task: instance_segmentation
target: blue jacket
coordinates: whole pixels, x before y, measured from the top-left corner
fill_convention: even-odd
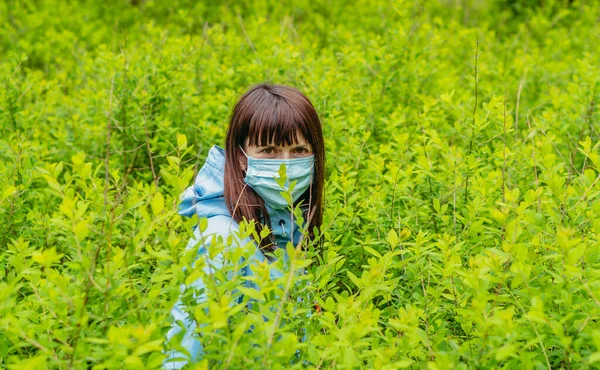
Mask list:
[[[211,235],[222,236],[225,241],[229,235],[238,230],[238,224],[233,220],[224,200],[224,177],[225,153],[223,149],[214,145],[210,150],[205,164],[197,174],[194,185],[186,189],[182,196],[182,200],[179,207],[179,215],[191,217],[195,214],[200,218],[207,218],[208,224],[207,229],[203,232],[204,240],[210,240]],[[190,354],[189,361],[194,362],[200,360],[203,352],[202,344],[193,333],[197,325],[193,318],[189,318],[180,299],[178,300],[171,312],[175,322],[167,333],[167,340],[185,330],[181,344]],[[267,204],[267,209],[272,227],[272,234],[275,238],[278,248],[283,248],[283,252],[292,234],[294,238],[294,246],[298,243],[300,236],[299,225],[293,224],[294,230],[291,230],[291,215],[289,210],[273,210]],[[178,369],[184,366],[188,361],[171,361],[174,359],[188,356],[174,350],[170,350],[164,364],[164,369]],[[211,247],[206,243],[198,245],[200,238],[200,228],[196,227],[193,235],[185,249],[198,248],[198,257],[207,253],[206,249]],[[264,262],[266,258],[255,243],[256,249],[249,262],[240,272],[245,276],[252,276],[251,263]],[[218,255],[209,263],[212,269],[222,267],[222,256]],[[204,281],[200,278],[190,285],[198,290],[205,287]],[[276,279],[282,276],[281,272],[272,268],[270,274],[271,279]],[[206,293],[196,297],[198,303],[206,300]],[[257,289],[256,285],[246,281],[247,287]],[[240,247],[245,245],[249,239],[239,242]],[[177,324],[179,320],[183,325],[183,329]],[[187,288],[182,285],[182,293]],[[205,270],[210,268],[205,264]]]

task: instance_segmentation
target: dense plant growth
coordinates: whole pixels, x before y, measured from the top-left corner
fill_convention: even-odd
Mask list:
[[[600,167],[598,126],[600,9],[595,2],[522,2],[372,1],[134,1],[109,2],[8,0],[0,5],[0,368],[155,368],[161,366],[170,311],[183,285],[204,273],[191,267],[195,252],[185,249],[195,224],[202,228],[203,220],[183,218],[176,213],[180,194],[190,186],[211,145],[222,145],[228,116],[239,95],[253,84],[264,81],[294,85],[307,93],[322,116],[328,153],[323,253],[289,251],[290,261],[255,267],[260,292],[239,287],[243,278],[230,273],[241,266],[233,264],[207,279],[224,282],[211,288],[208,301],[192,308],[207,352],[200,368],[469,368],[590,368],[600,364]],[[238,261],[252,246],[229,249],[228,260]],[[270,267],[288,271],[277,282],[267,279]],[[246,298],[241,304],[231,304],[242,292]],[[242,233],[251,234],[252,226],[243,224]],[[213,242],[215,252],[226,243]]]

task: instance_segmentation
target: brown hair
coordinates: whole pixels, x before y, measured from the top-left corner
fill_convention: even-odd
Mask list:
[[[273,143],[277,145],[290,145],[298,143],[298,133],[300,132],[311,146],[315,158],[313,181],[309,188],[298,201],[308,205],[307,227],[309,240],[314,239],[314,227],[321,227],[323,215],[323,198],[325,155],[321,122],[313,105],[303,93],[293,87],[268,84],[260,84],[249,89],[239,100],[232,111],[227,132],[224,177],[224,193],[226,204],[234,220],[239,223],[245,218],[249,221],[254,220],[258,236],[264,225],[271,227],[264,201],[253,189],[245,184],[244,179],[245,175],[239,159],[246,160],[241,150],[245,145],[247,139],[249,145],[265,146]],[[273,252],[277,247],[267,238],[260,242],[260,248],[267,252]]]

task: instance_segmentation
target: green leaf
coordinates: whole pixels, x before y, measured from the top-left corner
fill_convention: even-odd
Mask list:
[[[204,233],[206,230],[208,226],[208,219],[205,217],[201,217],[198,221],[198,226],[201,233]]]
[[[160,214],[163,211],[164,207],[164,198],[160,192],[156,192],[153,197],[151,202],[151,206],[153,214],[156,216]]]
[[[368,252],[376,257],[381,258],[382,258],[381,254],[371,247],[367,246],[363,246],[363,250],[364,249]]]
[[[164,340],[162,338],[153,341],[147,342],[141,345],[136,348],[133,354],[135,356],[141,356],[147,353],[155,351],[161,351],[163,347]]]
[[[347,271],[347,275],[351,280],[358,288],[362,288],[364,285],[363,281],[354,275],[351,271]]]
[[[72,156],[71,159],[73,164],[76,165],[80,165],[84,163],[86,156],[84,152],[78,152],[77,154]]]
[[[86,238],[90,231],[88,223],[86,220],[82,220],[75,225],[73,229],[74,234],[75,234],[80,241]]]
[[[224,328],[227,324],[227,318],[223,308],[219,306],[216,302],[209,302],[209,310],[212,321],[211,322],[213,327],[217,329]]]
[[[187,139],[186,135],[178,133],[177,134],[177,145],[179,150],[183,150],[187,148]]]
[[[15,186],[11,185],[9,185],[9,186],[5,188],[2,194],[2,199],[5,199],[14,194],[17,192],[17,188]]]
[[[387,240],[391,248],[394,249],[398,244],[399,240],[397,232],[393,229],[390,229],[387,236]]]
[[[506,344],[500,348],[496,351],[495,356],[496,360],[501,361],[505,359],[510,356],[514,356],[516,355],[517,347],[513,344]]]
[[[58,261],[63,255],[62,253],[57,253],[55,248],[48,248],[41,252],[37,252],[33,254],[32,259],[33,261],[45,266],[50,266]]]
[[[278,173],[279,177],[275,176],[273,176],[280,188],[286,190],[286,186],[285,186],[288,180],[287,176],[286,167],[284,163],[281,163]]]
[[[403,368],[407,368],[414,364],[415,362],[412,360],[408,359],[404,359],[404,360],[397,361],[393,363],[394,368],[403,369]]]
[[[588,359],[588,363],[592,364],[600,361],[600,351],[599,351],[591,354]]]
[[[250,288],[242,287],[238,287],[237,289],[243,294],[257,301],[264,301],[264,296],[258,290]]]

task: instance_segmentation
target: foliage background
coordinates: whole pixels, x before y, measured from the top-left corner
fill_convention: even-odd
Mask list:
[[[263,368],[305,367],[330,368],[591,368],[600,362],[600,222],[598,134],[600,7],[596,1],[302,1],[116,1],[112,2],[7,0],[0,7],[0,368],[155,368],[161,365],[169,311],[188,277],[190,255],[183,252],[195,220],[186,221],[176,214],[177,202],[213,144],[223,144],[228,115],[238,96],[252,84],[264,81],[295,85],[309,96],[322,116],[328,156],[325,250],[322,257],[294,255],[297,268],[313,260],[304,279],[313,282],[295,294],[316,299],[324,310],[313,312],[311,299],[287,301],[281,282],[261,282],[265,295],[253,295],[258,303],[254,313],[227,306],[237,279],[210,294],[208,317],[199,308],[194,314],[208,325],[201,330],[209,355],[196,367]]]

